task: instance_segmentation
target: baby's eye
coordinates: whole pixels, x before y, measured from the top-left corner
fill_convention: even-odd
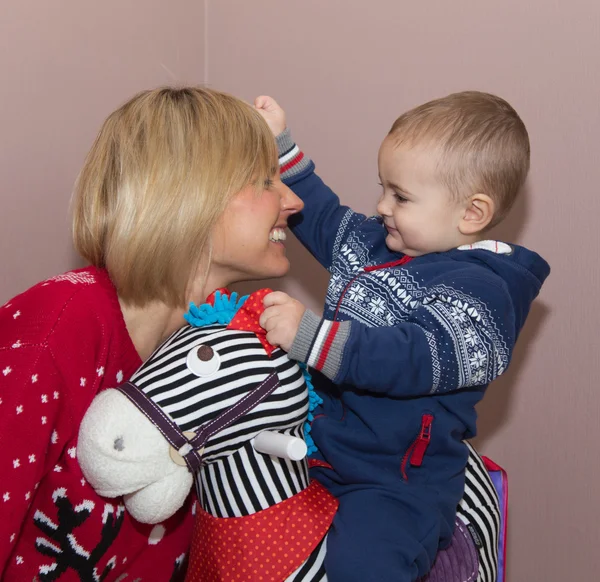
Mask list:
[[[186,362],[188,369],[197,376],[202,377],[206,377],[211,376],[219,370],[221,362],[220,358],[217,352],[216,353],[210,345],[202,344],[195,347],[188,353]]]
[[[404,196],[396,192],[395,191],[394,195],[396,202],[400,203],[404,203],[408,201]]]

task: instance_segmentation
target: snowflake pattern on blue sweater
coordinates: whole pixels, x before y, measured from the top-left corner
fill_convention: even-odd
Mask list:
[[[326,296],[324,317],[328,319],[351,320],[372,328],[394,327],[401,323],[410,323],[420,328],[426,339],[431,360],[431,382],[429,393],[447,392],[458,389],[486,385],[507,369],[520,323],[515,322],[512,316],[513,301],[508,289],[489,263],[499,262],[514,263],[514,257],[485,250],[456,250],[420,257],[405,265],[376,268],[398,256],[384,246],[385,235],[379,217],[368,218],[347,209],[341,219],[334,238],[332,262],[328,267],[331,275]],[[479,262],[472,257],[485,254],[487,262]],[[506,246],[513,256],[515,248]],[[521,254],[530,252],[519,248]]]

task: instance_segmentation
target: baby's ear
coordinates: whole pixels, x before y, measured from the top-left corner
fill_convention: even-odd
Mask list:
[[[469,236],[476,235],[484,231],[489,225],[493,219],[496,210],[494,200],[489,196],[481,192],[470,197],[465,206],[463,215],[460,221],[459,228],[461,234]]]
[[[134,519],[142,523],[153,524],[159,523],[171,517],[184,503],[189,493],[193,483],[193,477],[186,467],[173,464],[176,468],[173,472],[135,492],[124,496],[124,502],[125,506]]]

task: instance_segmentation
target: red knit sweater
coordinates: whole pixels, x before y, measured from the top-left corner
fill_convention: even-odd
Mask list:
[[[0,308],[0,577],[4,582],[23,581],[120,581],[159,582],[179,579],[190,540],[192,527],[191,500],[174,516],[160,525],[150,526],[135,522],[124,509],[121,499],[100,498],[84,479],[76,458],[78,430],[83,415],[96,394],[129,378],[141,363],[125,326],[114,287],[105,271],[93,267],[67,273],[36,285]]]

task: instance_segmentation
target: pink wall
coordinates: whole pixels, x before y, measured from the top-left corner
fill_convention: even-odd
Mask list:
[[[52,2],[34,2],[19,0],[0,0],[0,218],[0,251],[1,255],[0,303],[42,278],[71,268],[77,263],[71,244],[67,207],[76,175],[103,119],[123,101],[139,90],[175,81],[201,83],[204,79],[204,55],[205,33],[204,1],[186,0],[108,0],[101,2],[83,2],[76,0],[56,0]]]
[[[533,165],[525,202],[520,203],[500,234],[540,251],[551,263],[554,270],[523,332],[511,371],[491,388],[481,409],[479,447],[510,471],[511,499],[509,582],[556,582],[597,579],[600,566],[599,452],[600,448],[600,369],[597,300],[599,281],[598,253],[600,96],[600,3],[590,0],[560,3],[537,0],[399,2],[395,0],[364,2],[341,0],[289,2],[276,1],[110,0],[95,3],[58,0],[52,3],[3,0],[0,9],[0,129],[0,248],[2,257],[0,303],[41,278],[72,267],[77,262],[71,250],[66,209],[74,179],[97,128],[106,114],[136,90],[174,81],[203,82],[249,99],[260,93],[273,93],[286,108],[297,139],[317,162],[320,173],[350,203],[363,212],[372,211],[377,193],[376,150],[391,122],[403,109],[448,92],[470,88],[497,92],[513,102],[529,127],[533,149]],[[291,245],[292,278],[273,284],[288,289],[317,309],[324,293],[326,274],[296,245]]]
[[[260,93],[272,93],[285,107],[296,138],[317,162],[320,174],[351,204],[363,211],[372,211],[377,193],[376,153],[380,141],[397,114],[418,103],[456,90],[473,88],[499,93],[515,105],[529,128],[533,150],[532,171],[525,200],[516,208],[501,234],[535,249],[548,259],[554,269],[523,332],[511,371],[491,388],[481,408],[479,448],[510,470],[510,509],[509,582],[557,582],[600,579],[600,562],[600,381],[598,317],[600,181],[600,2],[588,0],[561,3],[538,0],[399,2],[395,0],[364,2],[341,0],[290,2],[221,0],[208,3],[208,82],[249,99]],[[316,307],[324,295],[326,277],[306,254],[294,247],[293,278],[283,285]]]

